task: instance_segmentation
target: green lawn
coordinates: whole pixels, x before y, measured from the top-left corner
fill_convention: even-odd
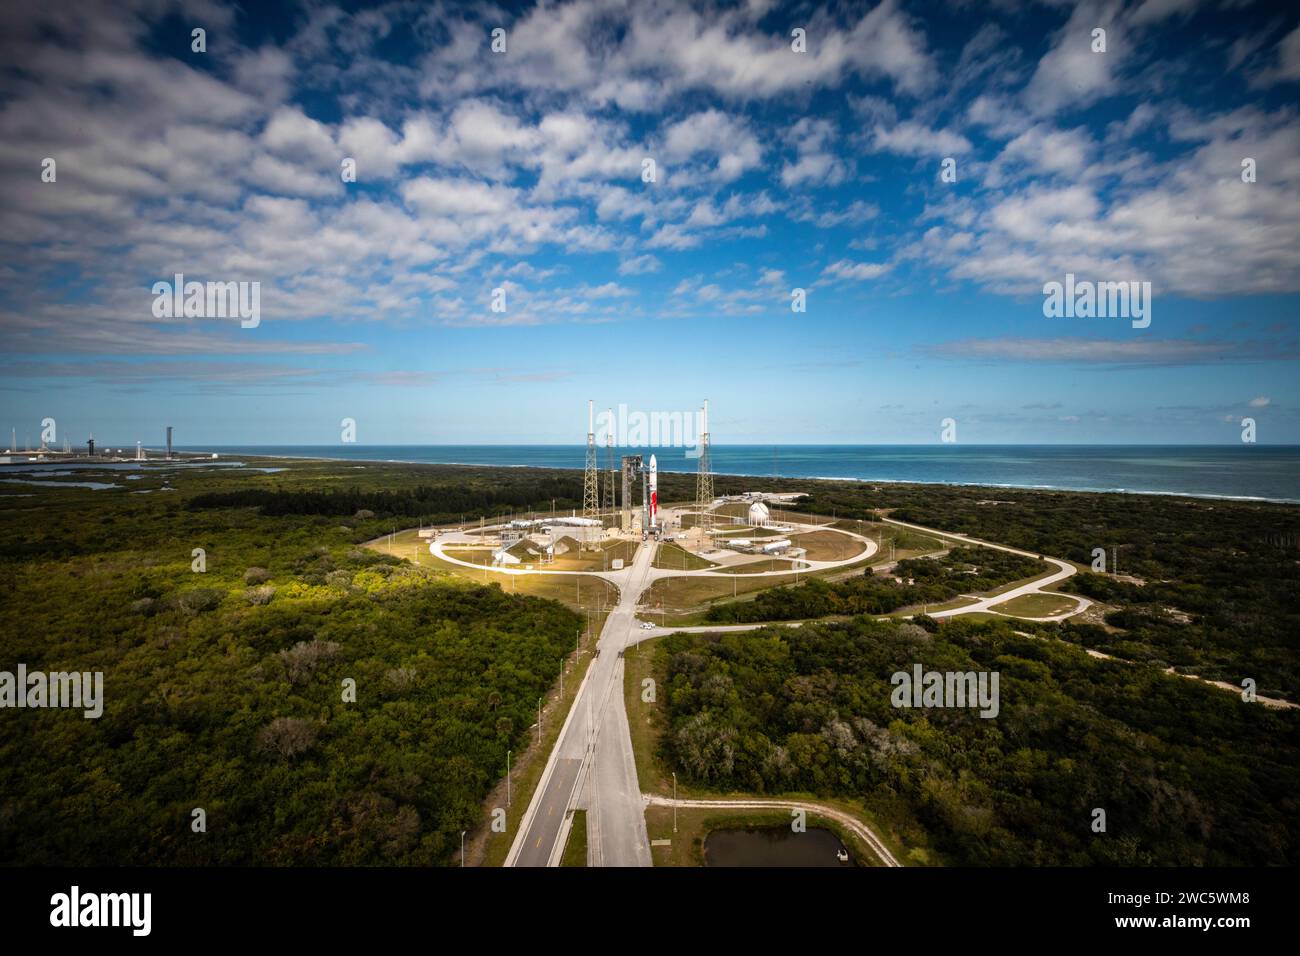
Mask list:
[[[586,811],[582,809],[576,809],[573,814],[571,827],[561,859],[560,866],[565,867],[587,867],[588,839],[586,817]]]

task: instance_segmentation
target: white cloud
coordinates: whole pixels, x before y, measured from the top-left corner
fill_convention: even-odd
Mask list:
[[[969,152],[973,146],[963,135],[946,130],[933,130],[913,121],[906,121],[889,128],[878,126],[874,129],[872,141],[876,150],[915,156],[954,156]]]
[[[618,269],[620,275],[635,275],[658,272],[662,265],[661,261],[653,255],[646,254],[639,256],[632,257],[621,262]]]
[[[855,262],[845,259],[841,259],[824,268],[823,275],[836,279],[851,281],[864,281],[878,278],[888,272],[893,267],[888,263],[877,263]]]

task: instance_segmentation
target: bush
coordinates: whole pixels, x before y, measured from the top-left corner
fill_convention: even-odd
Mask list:
[[[156,612],[156,603],[154,599],[150,597],[145,597],[134,601],[130,604],[130,609],[133,613],[151,616]]]
[[[249,588],[245,591],[245,597],[248,602],[253,605],[264,605],[269,603],[277,592],[274,586],[266,585]]]
[[[246,584],[253,585],[258,585],[263,584],[271,578],[271,574],[266,568],[258,567],[249,567],[244,574],[244,580]]]
[[[284,666],[288,678],[293,684],[303,683],[310,679],[319,664],[329,660],[336,654],[340,647],[338,643],[314,639],[309,642],[301,642],[288,649],[282,651],[277,655]]]
[[[174,599],[178,609],[185,613],[193,615],[212,610],[220,605],[225,595],[223,591],[213,588],[199,588],[183,592]]]
[[[308,721],[299,718],[279,717],[258,732],[257,739],[258,749],[263,752],[277,754],[283,758],[292,758],[308,750],[316,739],[316,727]]]

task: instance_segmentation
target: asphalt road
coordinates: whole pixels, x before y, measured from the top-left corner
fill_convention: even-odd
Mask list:
[[[577,764],[587,775],[582,797],[588,811],[589,842],[594,865],[652,866],[630,735],[622,695],[622,663],[619,654],[637,630],[636,601],[645,586],[656,549],[653,541],[639,546],[630,568],[624,572],[619,601],[607,617],[597,644],[598,653],[572,709],[525,816],[523,831],[506,863],[517,866],[545,866],[554,858],[563,815],[574,802],[574,777],[567,768]],[[594,750],[589,746],[594,734]]]
[[[547,865],[558,838],[575,785],[582,767],[582,760],[572,758],[561,758],[555,762],[551,779],[553,785],[548,787],[538,807],[515,865],[543,867]]]

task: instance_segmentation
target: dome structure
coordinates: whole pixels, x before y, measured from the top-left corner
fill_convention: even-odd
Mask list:
[[[750,507],[748,513],[748,519],[750,524],[756,527],[766,527],[770,519],[770,513],[768,508],[763,502],[755,502]]]

